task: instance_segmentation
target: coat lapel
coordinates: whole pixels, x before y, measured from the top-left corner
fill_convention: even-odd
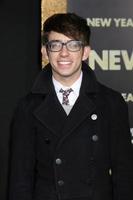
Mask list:
[[[99,91],[99,89],[97,81],[93,71],[92,71],[84,62],[82,66],[83,76],[82,84],[81,86],[79,98],[78,98],[69,115],[63,129],[63,135],[66,136],[72,133],[72,131],[80,125],[86,118],[91,116],[91,114],[95,113],[97,108],[96,107],[97,104],[96,103]]]
[[[38,96],[44,96],[43,100],[41,100],[40,104],[37,106],[33,114],[43,125],[55,134],[58,135],[60,134],[60,131],[65,122],[66,118],[66,114],[59,102],[55,92],[54,87],[52,83],[52,77],[51,66],[49,65],[47,65],[40,73],[37,79],[36,80],[35,84],[34,84],[31,92],[35,95]]]
[[[71,134],[71,132],[75,131],[73,130],[79,127],[82,122],[94,112],[96,108],[96,106],[90,98],[86,95],[81,95],[77,100],[70,113],[71,114],[69,114],[64,127],[63,129],[63,133],[62,134],[67,136],[67,135]]]
[[[64,125],[66,118],[66,114],[59,102],[55,94],[49,93],[51,94],[46,95],[46,96],[43,102],[37,108],[34,113],[34,114],[39,121],[47,128],[53,133],[57,135],[60,135],[61,130],[63,125]]]

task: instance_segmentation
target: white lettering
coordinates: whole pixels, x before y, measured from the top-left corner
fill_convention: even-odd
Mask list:
[[[128,102],[133,102],[133,94],[131,93],[122,93],[122,95],[125,101]]]
[[[111,69],[112,70],[120,70],[121,66],[120,65],[120,51],[118,50],[110,50],[109,53],[109,66]]]
[[[111,24],[112,19],[110,18],[87,18],[87,23],[89,26],[96,27],[101,27],[99,26],[105,27],[109,27]]]
[[[127,18],[114,18],[115,26],[118,27],[133,27],[133,20],[131,18],[125,19]]]
[[[108,51],[104,50],[102,52],[102,58],[95,52],[97,51],[92,50],[90,54],[89,61],[89,66],[94,70],[95,69],[95,65],[96,63],[104,70],[108,70]]]
[[[120,18],[116,19],[118,18],[114,18],[115,25],[117,28],[118,26],[119,28]]]
[[[127,50],[104,50],[101,52],[101,56],[94,50],[92,50],[90,54],[90,56],[88,62],[89,66],[94,70],[97,64],[102,70],[121,70],[121,61],[123,61],[124,65],[126,70],[130,71],[133,70],[133,52],[132,52],[130,57]]]
[[[107,27],[111,27],[109,26],[113,25],[117,28],[121,27],[122,28],[129,27],[133,27],[133,19],[131,18],[87,18],[86,21],[87,19],[87,23],[89,26],[96,27],[104,27],[102,28]]]
[[[133,70],[133,51],[130,58],[129,57],[128,52],[125,50],[120,51],[122,52],[122,56],[125,66],[127,70]]]
[[[114,17],[115,26],[118,27],[133,27],[133,20],[131,18],[125,19],[127,18],[117,18],[119,19],[115,18]]]
[[[127,27],[133,27],[133,20],[132,19],[128,19],[127,23]]]

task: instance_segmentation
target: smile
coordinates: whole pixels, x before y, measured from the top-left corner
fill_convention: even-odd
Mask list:
[[[69,61],[59,61],[58,63],[63,65],[67,65],[72,63]]]

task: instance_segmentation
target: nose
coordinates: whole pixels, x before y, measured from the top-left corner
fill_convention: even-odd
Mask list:
[[[60,55],[63,57],[65,57],[69,55],[69,51],[67,49],[66,45],[63,45],[61,51],[60,50]]]

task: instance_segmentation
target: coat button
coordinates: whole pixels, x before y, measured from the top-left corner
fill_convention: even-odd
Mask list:
[[[59,165],[62,163],[62,160],[59,158],[56,159],[56,164]]]
[[[109,174],[111,177],[112,173],[112,169],[109,169]]]
[[[59,186],[63,186],[64,185],[64,181],[63,180],[59,180],[58,183]]]
[[[49,138],[45,138],[45,142],[46,144],[50,144],[50,139]]]
[[[94,142],[98,141],[98,136],[97,135],[94,135],[93,134],[92,139]]]
[[[97,118],[97,114],[92,114],[91,117],[92,120],[96,120]]]

